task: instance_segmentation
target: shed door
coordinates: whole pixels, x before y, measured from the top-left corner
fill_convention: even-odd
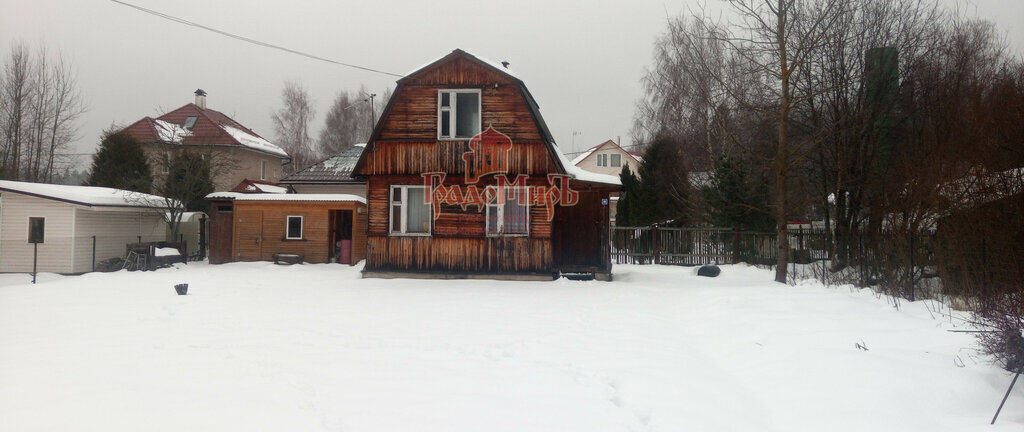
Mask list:
[[[262,244],[262,211],[252,209],[240,210],[236,205],[234,224],[235,237],[234,250],[236,254],[236,260],[241,261],[257,261],[261,260]]]
[[[552,227],[552,239],[553,257],[556,270],[563,271],[594,271],[602,265],[602,243],[601,218],[607,217],[601,202],[599,193],[590,191],[580,191],[580,199],[577,205],[569,207],[556,207]]]

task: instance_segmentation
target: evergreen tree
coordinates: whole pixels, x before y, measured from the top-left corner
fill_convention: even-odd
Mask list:
[[[634,209],[636,206],[635,201],[638,201],[640,182],[636,175],[632,173],[629,168],[628,164],[624,164],[620,173],[620,180],[622,185],[622,189],[617,203],[616,212],[616,226],[636,226],[636,218]]]
[[[709,216],[711,224],[717,227],[724,227],[763,232],[770,232],[776,224],[768,207],[769,194],[766,181],[754,178],[749,165],[745,161],[723,154],[717,158],[714,174],[710,185],[702,189],[705,200],[710,207]]]
[[[658,224],[676,226],[682,226],[690,223],[692,187],[682,160],[679,143],[668,134],[660,133],[649,145],[639,169],[639,192],[635,194],[638,199],[632,203],[631,211],[636,223],[642,225]]]
[[[169,171],[163,182],[155,185],[154,193],[164,197],[168,210],[160,213],[171,230],[171,238],[178,238],[182,213],[186,211],[205,211],[207,206],[204,197],[214,191],[209,161],[197,152],[181,151],[172,157],[169,167]]]
[[[94,156],[89,175],[85,183],[87,185],[108,187],[146,193],[151,193],[153,179],[146,156],[139,143],[123,131],[105,131],[99,150]]]

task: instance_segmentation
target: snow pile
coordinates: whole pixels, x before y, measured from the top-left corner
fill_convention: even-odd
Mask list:
[[[904,303],[899,311],[869,292],[811,284],[789,286],[772,283],[772,273],[745,266],[723,266],[719,278],[697,278],[693,268],[616,265],[613,282],[529,282],[360,279],[359,266],[331,265],[276,266],[269,263],[189,264],[152,272],[124,272],[66,277],[42,276],[34,287],[24,277],[0,277],[0,315],[0,430],[107,430],[498,431],[1018,431],[1024,429],[1024,385],[1014,390],[995,427],[988,424],[1012,377],[976,356],[970,334],[947,332],[959,322],[923,302]],[[174,284],[189,283],[189,295],[175,295]]]
[[[288,157],[285,151],[279,147],[260,137],[248,133],[242,130],[226,125],[221,125],[222,128],[237,141],[244,146],[261,151],[283,157]]]
[[[154,255],[158,257],[175,256],[180,256],[180,252],[174,248],[164,247],[160,247],[154,249]]]

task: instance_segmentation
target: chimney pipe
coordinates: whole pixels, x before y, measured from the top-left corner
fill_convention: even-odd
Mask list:
[[[207,93],[201,89],[197,89],[195,92],[195,105],[199,106],[202,109],[206,109],[206,97]]]

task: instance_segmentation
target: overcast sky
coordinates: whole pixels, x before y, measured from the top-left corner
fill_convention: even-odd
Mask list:
[[[133,4],[235,34],[346,63],[403,75],[458,48],[495,61],[508,61],[513,72],[524,81],[536,99],[558,145],[569,154],[620,136],[626,146],[643,70],[650,64],[653,42],[663,30],[666,19],[697,7],[697,1],[619,0],[463,0],[425,1],[375,0],[299,0],[277,1],[244,0],[123,0]],[[11,43],[18,40],[62,51],[78,68],[79,86],[89,105],[73,153],[93,153],[102,130],[113,123],[125,125],[148,115],[153,117],[193,101],[197,87],[208,92],[208,107],[225,113],[269,140],[275,139],[270,115],[280,104],[280,91],[286,78],[303,82],[315,100],[317,115],[310,134],[317,136],[329,105],[339,90],[355,90],[362,84],[378,94],[395,84],[396,77],[349,68],[262,47],[163,19],[107,0],[0,0],[0,55],[6,61]],[[1016,52],[1024,52],[1024,2],[1016,0],[976,0],[967,7],[981,16],[996,21]],[[722,3],[708,0],[709,7],[718,8]]]

